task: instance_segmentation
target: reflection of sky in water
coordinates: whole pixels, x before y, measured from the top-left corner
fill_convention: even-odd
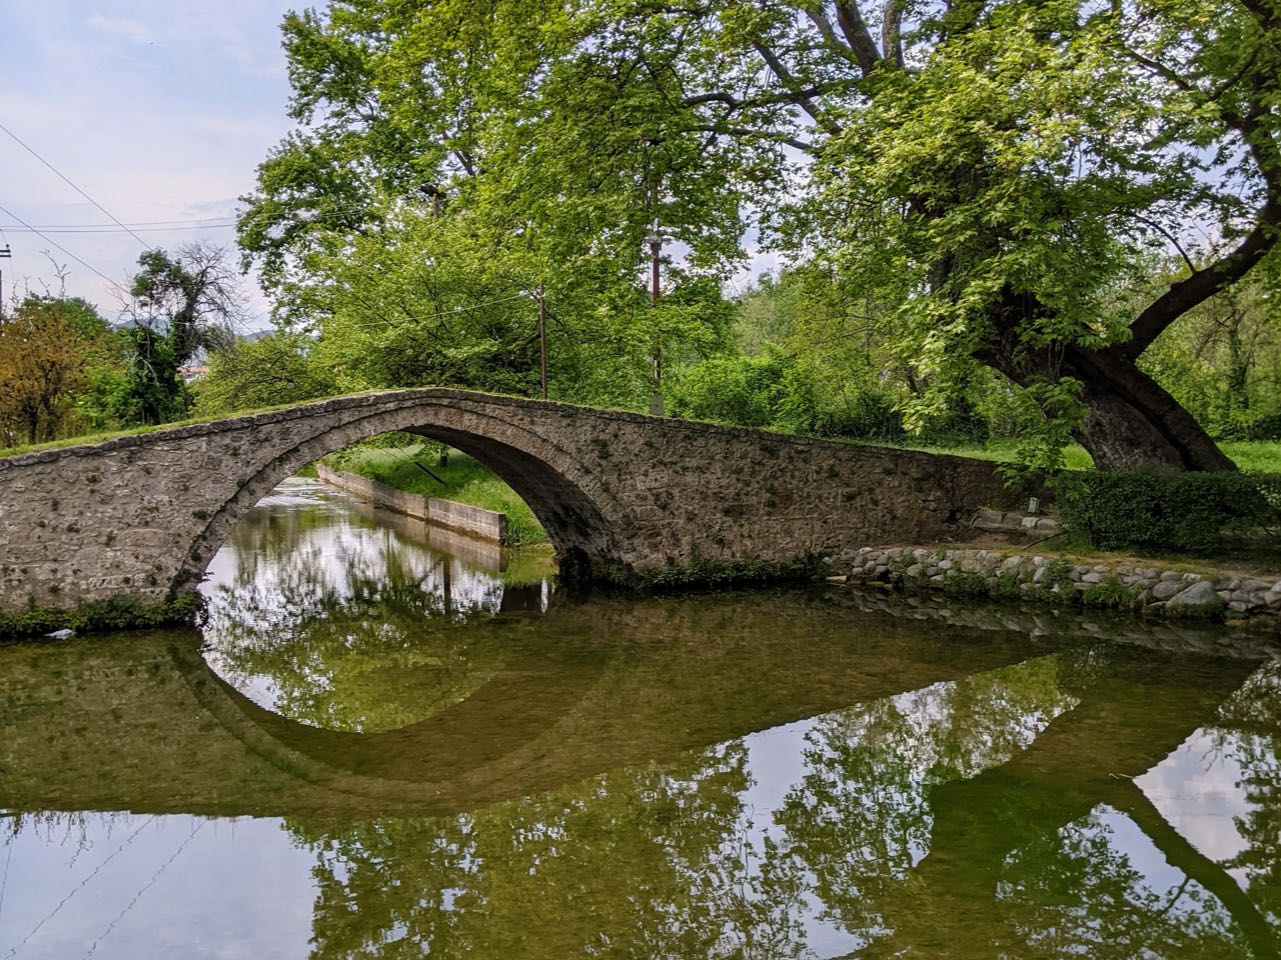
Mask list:
[[[1229,859],[1242,851],[1246,845],[1237,828],[1235,820],[1247,812],[1249,806],[1240,788],[1246,775],[1230,752],[1217,746],[1211,736],[1204,731],[1197,731],[1163,761],[1136,780],[1138,786],[1176,830],[1197,848],[1220,861]],[[1241,886],[1245,887],[1246,871],[1238,869],[1229,871]],[[1158,865],[1145,866],[1145,873],[1168,868],[1163,861]]]
[[[315,888],[310,876],[314,857],[296,846],[277,820],[211,820],[182,816],[77,814],[52,816],[44,824],[25,818],[18,836],[0,847],[0,866],[8,857],[8,881],[0,915],[0,957],[14,956],[14,960],[62,960],[90,955],[101,960],[148,960],[152,958],[306,958]],[[8,833],[6,821],[0,820],[0,831]]]
[[[328,598],[344,602],[353,599],[353,569],[377,578],[385,569],[391,555],[420,592],[448,603],[456,615],[499,612],[505,590],[501,576],[431,547],[391,526],[380,525],[352,511],[353,501],[345,494],[310,478],[289,478],[252,509],[241,524],[244,530],[266,522],[299,521],[287,528],[284,551],[277,543],[249,550],[244,542],[229,541],[214,556],[201,590],[210,603],[210,619],[205,631],[207,662],[220,675],[257,704],[271,709],[277,706],[280,692],[271,675],[246,673],[230,667],[223,646],[230,641],[221,628],[229,595],[244,591],[250,581],[263,608],[286,614],[265,626],[275,633],[276,643],[288,639],[282,632],[298,624],[287,615],[292,608],[304,619],[309,605]],[[550,584],[542,582],[542,609],[548,604]],[[313,682],[324,686],[326,678],[315,675]],[[299,608],[299,585],[303,590],[303,606]],[[388,514],[386,519],[394,523],[401,518]]]
[[[319,895],[316,852],[305,848],[283,821],[101,813],[20,815],[16,835],[0,811],[0,884],[0,959],[31,960],[89,956],[100,958],[305,958],[313,953],[313,909]],[[833,737],[876,743],[878,708],[901,720],[902,739],[891,744],[902,806],[918,805],[928,818],[929,782],[943,761],[958,763],[965,777],[1002,763],[1034,741],[1048,723],[1075,704],[1068,696],[1037,709],[995,708],[993,725],[966,758],[944,757],[933,734],[949,725],[956,682],[943,682],[868,704],[774,727],[742,737],[747,778],[731,843],[748,851],[748,874],[759,879],[772,840],[785,855],[791,842],[783,809],[806,791],[807,779],[827,778],[854,796],[878,785],[840,782]],[[246,558],[232,542],[216,555],[205,590],[215,606],[209,663],[219,669],[217,610],[225,588],[241,589],[246,569],[268,601],[286,602],[280,583],[305,563],[308,589],[347,597],[352,561],[375,568],[391,542],[421,589],[442,597],[447,587],[455,609],[499,611],[502,579],[436,553],[392,531],[376,527],[347,511],[342,496],[293,480],[260,505],[245,523],[319,512],[325,522],[293,529],[286,552]],[[1203,854],[1222,862],[1246,846],[1233,820],[1249,812],[1231,739],[1199,731],[1135,782],[1167,820]],[[1125,815],[1101,804],[1074,827],[1102,840],[1138,872],[1140,887],[1172,899],[1185,878]],[[862,948],[863,939],[841,926],[840,913],[818,899],[814,875],[803,871],[792,918],[799,923],[809,957],[840,957]],[[236,687],[260,705],[274,705],[278,692],[267,674],[233,677]],[[603,789],[626,789],[625,771],[599,777]],[[441,890],[445,910],[462,909],[460,889]],[[904,861],[915,867],[928,848],[913,843]],[[402,920],[377,929],[386,938],[406,933]],[[331,879],[348,879],[342,860],[333,860]],[[614,830],[642,829],[620,819]],[[1232,876],[1244,887],[1245,872],[1237,869]],[[1185,898],[1174,910],[1194,909]]]

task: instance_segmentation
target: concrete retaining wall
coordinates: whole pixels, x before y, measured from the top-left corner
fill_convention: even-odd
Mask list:
[[[375,480],[348,472],[334,470],[322,463],[316,463],[317,475],[323,482],[343,491],[358,499],[437,525],[483,539],[501,543],[506,539],[506,518],[505,514],[446,499],[430,497],[405,492]]]

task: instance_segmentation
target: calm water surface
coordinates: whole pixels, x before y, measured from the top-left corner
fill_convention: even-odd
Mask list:
[[[1273,659],[1226,634],[1011,619],[1002,613],[899,607],[842,590],[777,590],[679,598],[575,597],[553,591],[545,555],[509,556],[360,508],[310,481],[291,480],[253,511],[216,558],[207,587],[212,616],[201,633],[153,632],[0,649],[0,958],[291,958],[1276,957],[1281,951],[1281,673]]]

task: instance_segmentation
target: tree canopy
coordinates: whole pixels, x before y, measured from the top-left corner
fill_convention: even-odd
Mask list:
[[[653,345],[694,358],[713,351],[723,328],[714,309],[672,314],[646,310],[641,279],[646,239],[656,221],[678,240],[682,270],[668,285],[725,281],[758,237],[826,274],[829,283],[891,332],[892,357],[919,385],[904,406],[910,423],[939,410],[982,364],[1009,378],[1046,414],[1051,448],[1074,432],[1101,466],[1233,467],[1194,418],[1137,361],[1172,322],[1246,277],[1276,273],[1274,249],[1281,220],[1280,11],[1273,0],[1155,0],[1126,4],[1008,0],[941,4],[891,0],[878,10],[847,0],[708,4],[626,0],[398,3],[391,0],[334,0],[323,10],[288,15],[284,27],[297,129],[266,158],[240,224],[240,242],[280,301],[279,318],[323,331],[354,318],[403,329],[480,295],[547,284],[581,362],[565,369],[581,400],[619,381]],[[1154,254],[1179,256],[1186,269],[1139,290]],[[510,321],[494,338],[509,361],[531,326]],[[430,328],[411,334],[445,352],[466,345]],[[438,359],[422,376],[466,377]],[[582,390],[597,366],[611,374]],[[469,270],[441,269],[461,257]]]

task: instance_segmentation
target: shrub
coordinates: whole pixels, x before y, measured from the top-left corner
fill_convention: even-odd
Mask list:
[[[1110,577],[1085,590],[1080,598],[1083,606],[1090,609],[1101,609],[1124,610],[1135,607],[1138,602],[1138,596],[1115,577]]]
[[[1093,546],[1104,549],[1160,550],[1203,555],[1221,552],[1260,530],[1281,531],[1281,474],[1141,472],[1109,472],[1084,475],[1060,496],[1060,511],[1068,529],[1084,533]]]

